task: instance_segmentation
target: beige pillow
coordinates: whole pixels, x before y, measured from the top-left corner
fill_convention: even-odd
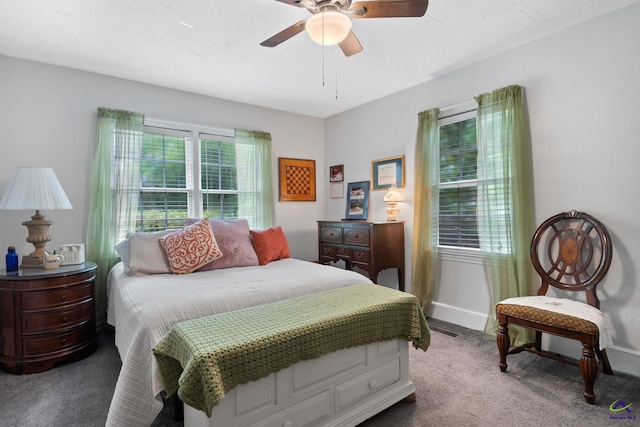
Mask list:
[[[176,230],[166,230],[157,232],[143,232],[131,234],[128,239],[129,247],[129,257],[128,264],[131,274],[136,276],[150,274],[159,274],[172,272],[165,254],[165,252],[160,243],[161,238],[171,233]]]

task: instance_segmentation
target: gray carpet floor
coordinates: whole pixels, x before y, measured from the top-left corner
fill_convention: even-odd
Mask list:
[[[578,368],[527,353],[509,356],[507,373],[499,372],[497,348],[494,341],[485,338],[481,333],[429,318],[432,331],[432,344],[427,352],[410,349],[410,376],[417,389],[417,401],[413,403],[400,402],[363,423],[361,427],[491,426],[495,425],[532,426],[560,425],[565,426],[640,426],[640,378],[616,372],[613,376],[601,375],[595,384],[596,405],[587,405],[582,398],[582,381]],[[20,376],[0,372],[0,425],[22,427],[102,426],[105,422],[110,401],[120,368],[120,362],[111,331],[105,331],[99,338],[97,352],[83,360],[58,366],[44,373]],[[173,422],[173,408],[168,404],[152,425],[158,427],[180,427],[183,423]],[[615,413],[608,408],[616,399],[633,405],[627,410]]]

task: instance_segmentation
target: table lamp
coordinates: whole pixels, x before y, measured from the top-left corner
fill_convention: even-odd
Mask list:
[[[388,203],[388,208],[387,206],[386,212],[388,216],[387,220],[388,222],[397,221],[399,214],[400,210],[397,206],[398,202],[403,201],[403,197],[399,192],[392,188],[389,188],[383,199],[384,202]]]
[[[21,223],[27,227],[29,233],[26,241],[33,244],[35,249],[31,254],[23,256],[21,267],[34,268],[42,268],[45,255],[45,244],[50,241],[49,228],[53,223],[40,214],[40,210],[67,209],[73,209],[71,204],[56,176],[51,168],[19,168],[0,201],[0,209],[9,210],[36,210],[30,221]]]

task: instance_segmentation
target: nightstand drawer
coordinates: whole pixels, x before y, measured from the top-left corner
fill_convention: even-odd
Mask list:
[[[94,311],[92,301],[88,300],[80,305],[67,310],[59,310],[36,313],[32,313],[23,315],[22,324],[22,330],[23,334],[30,334],[56,331],[86,322],[92,319]]]
[[[79,285],[53,290],[49,290],[26,292],[22,292],[22,307],[23,311],[36,311],[57,308],[80,302],[92,298],[92,283],[84,283]]]
[[[364,228],[354,228],[350,229],[344,229],[344,243],[349,244],[365,246],[369,246],[370,237],[369,234],[369,230]]]
[[[23,356],[27,357],[30,356],[42,355],[73,347],[92,339],[94,332],[94,326],[92,321],[80,327],[64,333],[37,335],[23,337]]]
[[[338,227],[320,227],[320,239],[321,241],[341,243],[342,239],[342,229]]]

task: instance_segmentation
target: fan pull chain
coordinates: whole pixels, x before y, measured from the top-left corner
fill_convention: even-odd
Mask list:
[[[321,13],[322,25],[321,24],[322,32],[322,86],[325,87],[325,47],[326,49],[324,42],[325,42],[324,35],[324,12]]]
[[[325,85],[325,61],[324,56],[325,56],[324,52],[325,48],[324,46],[321,47],[322,53],[322,87],[326,86]]]
[[[338,97],[338,49],[337,44],[334,49],[335,67],[335,98],[337,101]]]

